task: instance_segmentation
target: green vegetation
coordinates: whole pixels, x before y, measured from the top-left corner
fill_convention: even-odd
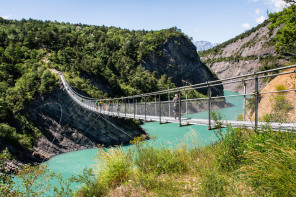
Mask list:
[[[292,5],[285,9],[281,12],[276,13],[272,13],[269,15],[269,19],[272,23],[268,26],[271,32],[272,32],[272,30],[280,26],[281,26],[277,33],[275,37],[275,41],[276,47],[278,53],[283,55],[290,56],[295,60],[296,52],[296,5],[292,3]]]
[[[50,68],[64,72],[69,83],[84,94],[94,97],[105,98],[111,96],[94,86],[92,79],[99,79],[102,85],[111,89],[115,97],[161,90],[176,87],[170,77],[145,70],[141,65],[141,61],[152,52],[161,55],[159,46],[169,39],[180,38],[189,39],[178,29],[174,27],[166,30],[156,31],[133,31],[112,27],[84,25],[33,20],[7,20],[0,17],[0,120],[1,124],[0,137],[6,142],[23,149],[31,149],[36,140],[44,133],[35,127],[33,122],[27,119],[24,109],[39,95],[47,96],[54,91],[58,83],[58,77],[51,73]]]
[[[202,62],[210,64],[217,62],[228,61],[253,60],[259,59],[263,66],[259,69],[260,71],[268,69],[268,67],[280,67],[281,63],[277,60],[282,59],[289,59],[290,62],[296,62],[296,11],[296,4],[292,4],[287,8],[282,11],[277,13],[269,13],[269,19],[264,21],[263,23],[249,30],[244,33],[239,35],[234,38],[227,41],[211,49],[204,51],[200,51],[199,54],[202,57],[209,57]],[[228,45],[241,39],[245,38],[256,31],[260,28],[266,26],[269,28],[269,34],[271,35],[276,28],[279,28],[277,32],[275,37],[270,39],[263,47],[276,46],[276,50],[278,55],[274,56],[270,55],[264,56],[255,56],[243,57],[240,55],[243,48],[251,47],[265,37],[263,36],[257,40],[256,36],[252,39],[244,44],[236,53],[229,57],[224,57],[214,58],[210,56],[221,55],[224,48]]]
[[[292,196],[296,194],[294,189],[296,185],[294,167],[296,161],[295,156],[295,133],[277,132],[266,130],[260,134],[243,128],[236,129],[228,128],[228,131],[221,135],[217,143],[205,147],[201,147],[195,142],[196,146],[190,149],[183,145],[178,148],[172,149],[166,147],[158,148],[153,147],[145,142],[140,142],[133,151],[135,155],[134,159],[128,169],[122,178],[120,182],[115,185],[111,184],[103,186],[98,183],[91,186],[104,193],[92,193],[86,191],[94,191],[94,188],[89,188],[89,190],[79,191],[79,196],[85,196],[94,195],[103,196],[116,195],[120,196],[141,194],[143,196],[223,196],[279,196],[286,194],[285,196]],[[119,153],[112,151],[100,159],[109,160]],[[113,170],[103,171],[109,176],[115,176],[118,172],[119,168]],[[122,163],[131,157],[124,152],[121,152],[121,156],[126,156],[126,159],[121,159]],[[111,166],[118,162],[116,159]],[[194,139],[194,134],[189,138]],[[128,178],[125,177],[128,171]]]
[[[290,96],[291,95],[284,92],[280,92],[270,98],[271,105],[272,109],[272,113],[268,114],[266,114],[259,119],[265,122],[289,122],[290,120],[289,121],[290,118],[288,114],[294,109],[294,106],[285,98],[288,96]],[[275,87],[276,91],[281,91],[286,90],[286,87],[284,85],[280,84]]]
[[[57,196],[174,196],[296,196],[295,170],[296,160],[296,134],[292,132],[275,132],[268,128],[257,132],[243,128],[235,128],[228,127],[225,132],[219,128],[215,131],[219,141],[207,146],[199,146],[197,135],[193,131],[179,146],[172,148],[163,146],[158,149],[145,140],[145,136],[137,137],[131,142],[135,145],[127,150],[118,147],[107,149],[100,147],[97,166],[98,173],[94,174],[91,170],[84,170],[80,175],[64,180],[60,175],[48,172],[44,166],[34,167],[28,166],[18,173],[23,189],[15,186],[11,179],[11,175],[0,174],[1,180],[0,194],[7,196],[15,195],[28,196],[42,195],[51,190]],[[9,154],[6,149],[0,156],[0,166],[8,158]],[[77,192],[72,190],[71,184],[75,182],[81,184],[80,188]],[[60,189],[47,183],[51,180],[55,180],[61,184]],[[187,147],[189,139],[194,146]],[[219,114],[215,113],[216,118],[219,123]],[[39,182],[40,178],[46,181]]]
[[[13,180],[14,178],[12,174],[8,174],[3,168],[3,164],[6,159],[11,159],[9,154],[6,149],[4,152],[0,154],[0,163],[1,169],[3,173],[0,174],[0,196],[22,196],[26,197],[37,196],[73,196],[74,191],[73,187],[73,183],[80,184],[88,187],[90,183],[94,181],[94,174],[92,170],[84,169],[79,175],[70,177],[69,179],[64,179],[61,175],[48,170],[46,165],[34,166],[26,166],[19,170],[16,175],[19,180]]]

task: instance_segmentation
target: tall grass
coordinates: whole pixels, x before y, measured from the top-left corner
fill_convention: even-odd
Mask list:
[[[260,146],[266,151],[262,152],[255,149],[248,150],[243,157],[249,159],[252,163],[249,165],[245,165],[238,171],[242,172],[242,177],[247,181],[255,188],[259,190],[263,190],[268,191],[275,196],[296,196],[296,153],[295,149],[288,147],[284,147],[273,141],[268,140],[263,144],[257,144]]]
[[[200,146],[198,136],[192,132],[188,136],[179,146],[172,148],[164,146],[157,148],[146,141],[144,141],[145,137],[136,138],[133,142],[135,146],[127,151],[124,151],[120,148],[112,148],[106,152],[103,148],[100,150],[98,166],[98,173],[96,181],[81,188],[76,196],[295,196],[296,186],[296,155],[295,146],[296,134],[287,132],[274,132],[270,129],[257,132],[243,128],[235,128],[228,127],[226,132],[219,130],[215,132],[219,140],[212,144],[205,146]],[[193,143],[190,147],[187,145]]]
[[[146,146],[138,150],[136,154],[135,163],[139,170],[145,173],[153,171],[155,173],[159,175],[159,174],[170,173],[183,173],[188,171],[190,165],[189,164],[190,158],[188,153],[186,149],[172,149],[164,147],[160,148],[162,149],[151,147],[153,146]]]
[[[11,195],[31,196],[44,194],[51,186],[44,182],[42,186],[34,184],[38,177],[48,181],[54,177],[62,184],[61,189],[55,188],[54,196],[72,196],[71,181],[82,183],[81,188],[73,195],[79,196],[296,196],[296,134],[291,132],[275,132],[270,129],[263,130],[259,133],[243,128],[235,128],[228,127],[226,132],[221,130],[215,132],[218,138],[216,142],[206,146],[200,146],[198,135],[193,131],[175,148],[161,146],[157,148],[145,140],[145,136],[135,139],[133,148],[126,149],[119,147],[106,149],[101,147],[97,156],[97,173],[85,170],[83,174],[66,182],[58,175],[51,174],[47,175],[45,168],[28,168],[18,175],[22,178],[25,189],[21,191],[12,185],[9,178],[1,175],[0,194]],[[5,152],[1,155],[5,158]],[[0,156],[0,161],[4,160]]]
[[[127,181],[130,174],[131,174],[132,168],[132,158],[130,153],[124,151],[120,148],[112,148],[107,151],[101,150],[99,155],[98,156],[98,170],[99,168],[98,177],[98,181],[108,185],[109,186],[116,186],[120,184],[125,181]]]

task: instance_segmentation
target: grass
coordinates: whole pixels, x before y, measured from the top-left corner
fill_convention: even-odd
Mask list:
[[[226,132],[219,130],[215,131],[219,141],[207,146],[201,146],[197,143],[198,137],[193,131],[184,142],[174,149],[164,146],[157,148],[148,143],[145,136],[136,138],[131,142],[135,145],[126,150],[116,147],[107,149],[101,148],[99,150],[96,175],[86,170],[83,176],[72,178],[69,183],[61,180],[65,186],[63,190],[56,191],[56,195],[73,196],[296,196],[296,134],[291,132],[275,132],[269,129],[265,129],[258,133],[245,128],[234,128],[228,127]],[[19,193],[25,196],[30,196],[31,188],[36,177],[43,177],[44,168],[37,170],[36,175],[29,169],[30,174],[20,173],[23,178],[27,193]],[[71,181],[82,183],[79,191],[73,194],[69,187]],[[2,192],[3,187],[0,187],[2,194],[8,191],[6,186]],[[15,194],[19,191],[12,190],[10,194]],[[189,141],[195,145],[188,147]],[[46,183],[44,188],[50,187]]]
[[[260,121],[267,122],[289,122],[289,112],[291,112],[294,108],[294,107],[287,99],[288,95],[289,96],[291,95],[284,93],[286,92],[278,92],[280,93],[276,93],[276,95],[270,97],[270,101],[272,109],[272,113],[268,113],[259,118]],[[281,84],[280,84],[276,86],[275,87],[276,91],[281,91],[286,90],[286,86]]]
[[[188,148],[184,143],[175,149],[171,149],[167,147],[156,148],[150,145],[146,142],[138,139],[134,141],[135,146],[126,153],[120,149],[112,149],[102,155],[103,169],[110,169],[108,170],[102,170],[98,175],[97,183],[93,185],[93,189],[85,190],[86,194],[80,191],[79,196],[194,196],[295,196],[296,180],[295,172],[296,162],[296,134],[287,132],[274,132],[270,130],[265,130],[259,133],[243,128],[236,129],[229,127],[225,133],[216,132],[216,135],[221,135],[218,142],[204,147],[198,145]],[[89,192],[94,190],[105,191],[101,194]],[[103,183],[98,184],[103,177],[113,177],[104,179]],[[193,134],[188,137],[194,141],[195,136]],[[125,163],[129,160],[129,164]]]
[[[281,91],[286,90],[286,86],[281,84],[277,85],[276,85],[275,89],[277,90],[275,91]]]
[[[256,187],[263,191],[267,191],[271,194],[275,196],[296,196],[296,174],[295,170],[296,164],[296,150],[290,147],[285,147],[278,145],[275,141],[269,140],[263,144],[259,144],[260,147],[265,150],[264,152],[253,149],[247,151],[244,157],[248,159],[252,162],[252,165],[247,165],[243,166],[240,170],[242,178],[248,182],[254,187]]]

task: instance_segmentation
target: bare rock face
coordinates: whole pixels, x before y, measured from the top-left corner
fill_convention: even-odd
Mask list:
[[[247,57],[255,55],[256,56],[276,55],[276,50],[274,45],[270,45],[266,44],[275,36],[277,31],[279,28],[275,29],[271,35],[269,32],[269,28],[268,30],[267,26],[263,26],[256,31],[252,33],[248,36],[242,39],[240,39],[235,42],[229,44],[223,48],[222,53],[208,56],[207,58],[220,58],[234,56],[238,56]]]
[[[147,57],[139,63],[146,69],[152,72],[155,71],[159,74],[165,74],[170,77],[172,77],[172,81],[178,86],[182,86],[190,84],[195,84],[215,80],[216,78],[206,66],[201,62],[199,57],[196,51],[194,44],[184,37],[175,37],[169,39],[160,46],[161,54],[152,53]],[[223,95],[223,86],[218,86],[212,89],[213,95]],[[204,94],[206,94],[207,89],[203,89],[200,91]]]
[[[27,108],[24,112],[35,125],[38,128],[44,133],[34,147],[34,151],[31,153],[33,157],[40,159],[36,161],[45,160],[53,156],[61,153],[90,148],[95,148],[99,145],[107,146],[118,145],[128,143],[133,137],[141,135],[145,133],[140,126],[136,124],[131,120],[119,119],[119,118],[100,115],[82,108],[74,103],[61,86],[55,92],[48,96],[40,97],[31,105]]]
[[[275,47],[272,40],[281,26],[273,30],[273,32],[269,32],[269,30],[267,27],[268,23],[267,25],[261,27],[249,35],[241,39],[239,39],[234,42],[230,43],[221,49],[219,53],[210,54],[202,57],[201,58],[202,61],[206,62],[209,60],[215,60],[214,63],[207,63],[207,65],[211,70],[215,72],[220,79],[222,79],[249,74],[253,74],[253,73],[258,71],[259,68],[264,65],[271,65],[271,64],[280,66],[285,64],[289,62],[288,60],[275,58],[271,60],[268,60],[273,57],[278,55]],[[229,84],[224,86],[225,89],[242,93],[244,88],[241,88],[242,83],[236,83],[234,84]],[[254,87],[252,80],[247,89],[247,93],[250,93],[254,91]],[[261,79],[259,86],[260,90],[266,85]],[[232,60],[231,57],[241,57],[236,60]]]

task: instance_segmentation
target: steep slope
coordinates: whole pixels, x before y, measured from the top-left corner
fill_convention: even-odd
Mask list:
[[[154,53],[149,54],[148,57],[141,61],[143,67],[152,72],[156,70],[157,74],[164,75],[164,74],[172,78],[172,80],[177,86],[181,86],[191,84],[195,84],[213,80],[215,77],[207,67],[201,62],[199,57],[197,53],[196,54],[196,49],[193,43],[189,42],[183,37],[176,37],[167,40],[159,46],[162,55],[158,55]],[[218,86],[213,88],[213,95],[223,95],[223,86]],[[206,89],[201,89],[200,92],[207,95]]]
[[[295,115],[294,111],[295,103],[295,91],[290,91],[288,92],[262,94],[258,106],[258,113],[259,121],[270,122],[295,122]],[[295,88],[295,82],[296,76],[294,72],[290,74],[282,75],[276,77],[266,84],[266,86],[262,89],[262,93],[278,91],[283,90],[291,90]],[[248,113],[248,119],[254,120],[255,114],[249,110]],[[295,70],[293,67],[292,69],[288,69],[282,72],[287,72]]]
[[[31,126],[42,133],[33,145],[32,148],[26,149],[10,139],[0,138],[0,147],[4,148],[8,148],[10,152],[18,162],[8,162],[8,165],[12,168],[18,168],[17,166],[29,163],[36,164],[48,159],[55,155],[67,152],[90,148],[97,148],[99,144],[106,147],[123,144],[128,144],[132,138],[147,133],[141,128],[139,123],[136,123],[132,120],[128,120],[101,115],[91,112],[82,108],[73,102],[66,92],[61,83],[55,89],[51,95],[40,95],[39,97],[35,98],[33,102],[25,107],[21,112],[24,117],[31,122]],[[0,128],[2,130],[2,125],[1,123]]]
[[[216,73],[218,77],[222,79],[246,74],[250,74],[258,71],[260,67],[264,66],[266,62],[264,61],[272,58],[272,59],[276,60],[270,64],[282,65],[289,62],[285,59],[277,59],[277,54],[275,46],[268,44],[275,35],[279,28],[275,29],[270,35],[267,24],[259,28],[249,35],[245,37],[230,43],[223,47],[219,48],[217,53],[213,52],[205,53],[206,55],[201,57],[202,61],[211,69]],[[242,89],[232,84],[228,84],[223,88],[234,91],[242,91]],[[248,91],[252,92],[253,88]]]
[[[201,59],[210,69],[216,73],[219,78],[225,78],[247,74],[253,73],[259,70],[262,70],[270,68],[280,67],[295,62],[295,58],[293,45],[295,45],[296,38],[295,37],[295,28],[293,29],[295,22],[293,19],[295,16],[295,5],[290,5],[292,6],[279,13],[274,14],[270,14],[270,19],[250,30],[238,36],[207,51],[199,52]],[[242,91],[237,85],[229,84],[223,88],[234,91]],[[254,89],[247,90],[251,93]],[[261,88],[263,88],[265,84],[261,84]],[[283,41],[283,36],[285,37],[286,41]]]
[[[99,143],[107,146],[129,142],[128,138],[95,114],[90,114],[72,104],[65,98],[61,100],[58,96],[64,94],[58,84],[58,77],[50,73],[50,68],[54,68],[65,73],[68,81],[79,93],[96,98],[116,97],[155,91],[172,88],[186,84],[209,81],[215,78],[208,68],[201,63],[195,47],[188,38],[178,28],[156,31],[133,31],[112,27],[84,25],[33,20],[32,19],[19,21],[0,18],[0,128],[0,136],[1,150],[7,147],[20,159],[27,161],[42,158],[47,158],[58,153],[92,147]],[[144,133],[134,121],[119,120],[115,118],[108,118],[109,122],[133,136],[137,136]],[[224,94],[222,85],[212,91],[214,95]],[[63,112],[63,123],[59,121],[61,107]],[[53,147],[47,154],[48,147]]]

